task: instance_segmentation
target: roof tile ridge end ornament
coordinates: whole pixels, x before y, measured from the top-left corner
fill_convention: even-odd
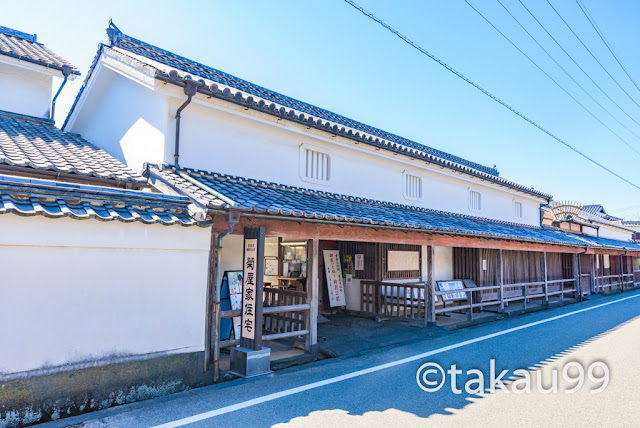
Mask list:
[[[110,46],[118,46],[121,39],[123,35],[122,31],[114,24],[112,19],[110,19],[108,23],[108,26],[106,30],[108,38],[110,42]]]

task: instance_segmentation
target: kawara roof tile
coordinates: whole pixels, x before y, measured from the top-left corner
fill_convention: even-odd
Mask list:
[[[180,171],[236,203],[235,207],[246,212],[351,223],[397,227],[435,233],[463,235],[528,242],[583,247],[589,245],[640,250],[640,244],[572,235],[554,227],[533,226],[423,208],[291,186],[193,169],[181,169]],[[180,176],[172,166],[159,166],[148,165],[148,172],[178,191],[190,197],[199,203],[214,209],[226,208],[226,203]]]

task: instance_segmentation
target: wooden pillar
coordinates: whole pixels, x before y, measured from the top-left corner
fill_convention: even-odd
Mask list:
[[[619,261],[618,266],[619,264],[620,280],[620,290],[623,291],[624,291],[624,262],[623,264],[624,257],[625,256],[621,255],[619,256],[618,257]]]
[[[244,228],[243,280],[243,294],[241,320],[241,331],[240,346],[246,348],[254,350],[262,350],[263,311],[263,290],[265,227]],[[253,289],[253,293],[246,292]]]
[[[306,322],[309,333],[306,337],[305,344],[305,351],[314,355],[318,351],[317,336],[318,302],[319,304],[319,284],[321,272],[319,268],[319,239],[315,238],[308,241],[307,284],[307,302],[311,305],[307,315]]]
[[[500,304],[499,308],[500,312],[504,312],[505,305],[504,302],[504,297],[503,290],[504,286],[503,273],[503,252],[500,248],[498,255],[498,283],[499,287],[498,294]]]
[[[595,293],[596,291],[596,260],[597,254],[596,256],[595,254],[590,256],[590,260],[591,264],[590,269],[590,283],[591,293]]]
[[[548,280],[547,257],[547,253],[543,251],[543,262],[544,280],[544,284],[545,304],[548,305],[549,303]]]
[[[578,299],[582,300],[582,295],[580,281],[580,264],[579,260],[580,256],[577,254],[573,254],[573,273],[575,280],[575,285]]]
[[[211,366],[215,366],[216,349],[219,349],[219,332],[215,327],[215,319],[219,312],[220,299],[220,295],[217,282],[218,260],[217,236],[212,225],[211,232],[208,265],[206,300],[205,337],[205,347],[204,370],[207,371]]]
[[[436,325],[435,302],[435,297],[434,264],[434,255],[433,246],[427,246],[427,281],[426,285],[427,291],[426,295],[427,305],[426,317],[425,321],[425,325]]]

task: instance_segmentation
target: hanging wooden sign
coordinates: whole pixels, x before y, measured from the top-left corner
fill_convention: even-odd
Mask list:
[[[330,307],[345,306],[346,304],[342,274],[342,270],[340,264],[340,259],[339,250],[323,250],[324,262],[330,302]]]

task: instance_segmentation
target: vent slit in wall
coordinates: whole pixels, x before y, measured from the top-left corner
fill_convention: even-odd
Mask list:
[[[325,182],[330,180],[330,158],[327,154],[309,149],[305,149],[306,167],[304,173],[304,178]]]

